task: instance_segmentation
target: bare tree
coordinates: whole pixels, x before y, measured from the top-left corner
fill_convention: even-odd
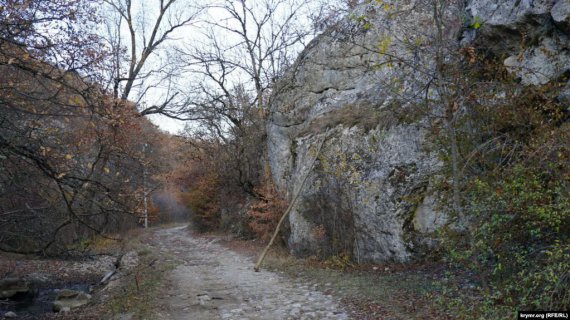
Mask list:
[[[112,78],[114,96],[124,101],[131,100],[138,105],[143,104],[141,115],[155,114],[174,115],[173,110],[179,91],[171,86],[177,68],[171,64],[175,61],[169,54],[168,46],[176,37],[180,37],[183,29],[195,23],[203,10],[202,6],[192,4],[182,0],[165,0],[143,1],[121,0],[103,0],[108,5],[109,15],[107,22],[107,30],[108,42],[113,49],[114,55],[113,63],[114,67]],[[157,103],[147,103],[153,101]]]
[[[266,0],[253,2],[224,0],[212,6],[209,11],[212,18],[207,20],[203,27],[203,41],[199,47],[193,43],[186,46],[183,56],[190,72],[196,72],[204,75],[217,86],[216,90],[228,96],[228,88],[242,86],[253,93],[254,103],[260,110],[265,107],[266,99],[273,83],[285,70],[311,37],[312,33],[302,15],[306,13],[307,4],[303,1],[291,0]]]
[[[178,50],[185,67],[185,71],[193,81],[185,87],[192,89],[185,93],[183,110],[185,114],[183,119],[199,120],[199,124],[187,127],[197,136],[215,137],[223,145],[222,150],[228,154],[232,168],[229,172],[236,173],[227,180],[236,182],[247,194],[259,198],[255,188],[269,169],[266,159],[265,136],[265,122],[267,111],[267,101],[274,83],[313,36],[308,15],[310,4],[304,1],[292,0],[234,1],[224,0],[208,7],[208,16],[201,26],[201,35]],[[220,148],[216,147],[216,153]]]

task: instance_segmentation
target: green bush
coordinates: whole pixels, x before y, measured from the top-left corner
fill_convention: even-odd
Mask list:
[[[460,154],[462,207],[461,215],[467,219],[467,230],[448,229],[442,232],[443,258],[451,264],[453,272],[442,287],[441,301],[447,309],[474,315],[473,318],[511,318],[518,310],[565,310],[570,308],[570,180],[570,126],[568,111],[554,98],[558,95],[556,84],[539,87],[523,87],[507,78],[500,81],[488,79],[495,90],[474,90],[465,106],[467,112],[454,124],[457,134]],[[440,135],[440,142],[446,151],[450,142]],[[448,152],[443,152],[442,160],[451,168]],[[491,63],[488,70],[502,70]],[[439,188],[444,192],[450,192],[444,188]]]
[[[566,181],[536,168],[515,165],[501,173],[497,178],[484,181],[478,178],[474,180],[474,188],[471,199],[473,203],[471,214],[477,220],[474,229],[472,246],[468,252],[480,263],[478,271],[489,280],[489,287],[485,288],[487,297],[498,303],[526,309],[568,309],[570,298],[567,289],[570,285],[570,247],[568,243],[570,220],[570,203]]]
[[[458,125],[458,132],[462,133],[459,146],[465,158],[462,186],[464,216],[469,219],[467,233],[447,232],[444,257],[462,272],[471,273],[480,301],[473,304],[479,313],[486,317],[499,318],[509,318],[518,310],[564,310],[570,308],[570,181],[570,147],[570,126],[559,106],[548,99],[548,90],[526,89],[518,91],[514,90],[502,104],[473,106],[473,112],[464,124]]]

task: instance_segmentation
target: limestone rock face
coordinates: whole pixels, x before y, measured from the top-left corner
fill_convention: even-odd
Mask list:
[[[354,14],[342,21],[340,25],[314,40],[302,54],[285,79],[276,86],[272,99],[270,120],[268,126],[270,163],[274,180],[280,189],[291,197],[298,188],[316,153],[315,147],[324,139],[323,147],[296,205],[290,215],[291,234],[288,243],[293,252],[304,255],[319,253],[319,225],[339,225],[340,234],[324,234],[331,242],[345,236],[353,255],[359,262],[409,261],[433,245],[432,233],[447,222],[447,217],[438,206],[438,196],[433,190],[434,176],[442,166],[436,152],[426,140],[428,121],[422,114],[411,116],[407,108],[424,98],[415,96],[423,74],[414,72],[413,68],[404,64],[386,63],[384,47],[390,47],[391,54],[397,54],[406,61],[413,61],[424,70],[430,70],[433,57],[428,53],[414,52],[390,38],[394,34],[404,34],[414,26],[430,24],[429,7],[426,12],[414,11],[402,18],[394,19],[386,17],[390,13],[372,5],[361,5]]]
[[[464,45],[473,42],[476,46],[483,47],[500,56],[508,56],[503,62],[508,69],[519,77],[524,85],[542,85],[562,77],[570,71],[570,2],[564,0],[469,0],[467,7],[467,15],[471,20],[471,26],[478,22],[478,28],[469,28],[464,33]]]
[[[434,33],[438,30],[434,26],[432,8],[421,1],[407,0],[364,3],[337,25],[312,41],[274,89],[271,101],[268,128],[270,163],[274,180],[281,191],[290,198],[300,186],[304,174],[310,171],[306,185],[290,215],[291,234],[288,243],[293,252],[306,255],[319,253],[324,239],[330,242],[343,240],[359,262],[409,261],[421,255],[437,244],[436,231],[451,222],[438,186],[449,182],[442,174],[441,152],[430,141],[434,118],[442,118],[444,108],[430,78],[437,78]],[[475,47],[503,59],[506,67],[526,85],[540,85],[555,82],[564,87],[570,73],[569,4],[568,0],[468,0],[464,8],[449,6],[440,18],[447,21],[440,42],[448,48]],[[313,169],[309,168],[316,153],[315,147],[324,139],[324,144]],[[570,96],[570,89],[562,90],[559,99],[565,102]],[[331,234],[331,228],[323,230],[322,225],[331,225],[339,230],[339,234]]]

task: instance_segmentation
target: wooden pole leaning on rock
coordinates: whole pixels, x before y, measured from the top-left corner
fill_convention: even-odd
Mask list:
[[[304,186],[308,176],[312,170],[315,163],[319,155],[323,145],[328,135],[328,128],[324,136],[319,145],[314,158],[313,159],[309,168],[303,177],[301,184],[295,193],[288,207],[281,217],[271,238],[269,243],[264,249],[255,266],[254,267],[255,272],[259,272],[260,266],[273,243],[277,236],[280,230],[282,224],[287,216],[294,206],[298,197],[304,188]]]

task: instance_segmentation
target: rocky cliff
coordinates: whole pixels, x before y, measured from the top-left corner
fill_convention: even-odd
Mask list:
[[[462,41],[463,45],[473,45],[486,48],[496,54],[507,55],[504,63],[510,70],[518,75],[524,84],[535,85],[541,85],[568,75],[570,60],[570,0],[470,0],[466,9],[466,13],[472,24],[480,20],[481,28],[471,28],[463,33],[464,37]]]
[[[445,7],[439,18],[443,29],[439,34],[428,0],[413,1],[386,1],[363,4],[337,25],[315,39],[300,56],[292,68],[276,87],[271,102],[271,113],[268,128],[270,162],[274,180],[281,191],[291,196],[298,188],[304,174],[309,172],[307,183],[290,215],[291,234],[288,243],[293,252],[300,254],[319,254],[326,248],[332,253],[346,252],[360,262],[409,261],[424,254],[437,243],[436,231],[450,222],[445,195],[436,189],[446,178],[440,155],[447,153],[429,139],[434,119],[442,113],[441,96],[431,86],[436,73],[437,46],[451,52],[462,47],[485,47],[490,54],[506,57],[504,64],[526,84],[543,84],[567,76],[570,69],[570,45],[568,40],[570,4],[567,0],[471,0],[465,6],[451,5]],[[322,150],[317,154],[316,146],[324,140]],[[316,156],[315,168],[308,168]]]

